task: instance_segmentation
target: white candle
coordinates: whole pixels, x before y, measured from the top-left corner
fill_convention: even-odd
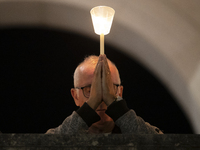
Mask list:
[[[104,33],[100,34],[100,54],[104,54],[104,34],[102,34]]]

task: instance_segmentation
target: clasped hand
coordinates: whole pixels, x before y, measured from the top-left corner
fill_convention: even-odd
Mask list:
[[[88,104],[92,109],[96,110],[99,105],[104,101],[107,106],[109,106],[116,98],[115,92],[114,91],[113,82],[111,76],[111,71],[110,71],[106,56],[107,55],[100,55],[99,58],[98,62],[95,69],[90,93],[90,97],[87,102]]]

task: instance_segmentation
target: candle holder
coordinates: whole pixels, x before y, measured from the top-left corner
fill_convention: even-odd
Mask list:
[[[94,32],[99,35],[100,35],[100,54],[104,54],[104,35],[105,35],[109,34],[112,24],[113,19],[115,12],[116,11],[112,8],[107,6],[99,6],[92,8],[90,12],[91,13],[92,23],[93,21]]]

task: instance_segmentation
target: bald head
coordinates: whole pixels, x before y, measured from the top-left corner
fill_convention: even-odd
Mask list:
[[[86,57],[83,62],[80,63],[76,69],[74,73],[74,87],[75,87],[86,86],[82,84],[89,84],[92,80],[95,68],[99,58],[100,57],[93,55]],[[121,82],[118,70],[113,62],[111,62],[108,58],[108,63],[111,73],[111,77],[114,83],[117,84],[121,84]],[[84,83],[87,81],[88,81],[88,83]]]

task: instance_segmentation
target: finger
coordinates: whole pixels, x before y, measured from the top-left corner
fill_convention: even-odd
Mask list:
[[[111,73],[108,63],[108,60],[105,54],[105,63],[106,71],[109,73]]]
[[[90,96],[91,99],[95,99],[95,104],[99,104],[99,103],[102,99],[102,94],[101,81],[102,63],[103,62],[99,61],[98,62],[95,69],[92,83],[91,87]]]
[[[106,56],[104,56],[103,59],[103,68],[102,66],[103,70],[103,77],[106,77],[104,78],[110,79],[111,77],[111,72],[109,68],[108,62]]]
[[[102,60],[103,58],[100,54],[99,59],[95,68],[94,75],[94,80],[101,80],[102,76]]]
[[[102,59],[101,55],[100,55],[97,63],[95,68],[94,75],[97,71],[97,68],[99,63],[101,63],[99,62],[103,60]]]
[[[102,71],[102,62],[98,62],[98,64],[96,66],[93,79],[93,82],[100,82],[101,81]]]
[[[111,76],[111,72],[109,68],[108,62],[106,56],[104,56],[102,68],[103,73],[102,74],[102,96],[103,100],[106,104],[108,106],[113,102],[115,98],[115,94],[112,80]]]

